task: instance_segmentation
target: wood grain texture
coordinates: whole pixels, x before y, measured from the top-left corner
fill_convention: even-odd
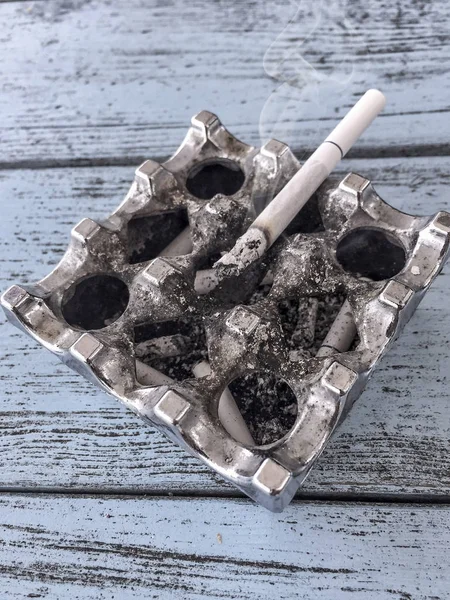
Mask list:
[[[301,598],[305,600],[339,600],[350,597],[362,600],[446,600],[450,584],[448,547],[450,507],[311,503],[293,503],[282,516],[271,514],[247,501],[208,499],[99,498],[4,495],[0,499],[0,570],[3,589],[9,598],[80,599],[168,599],[237,598],[241,600]]]
[[[97,390],[24,335],[2,320],[0,326],[0,479],[2,489],[59,489],[137,491],[159,493],[236,493],[207,468],[168,441],[118,404],[116,400]],[[383,495],[403,498],[412,495],[447,498],[450,480],[449,436],[450,422],[448,376],[450,330],[449,275],[439,277],[400,340],[383,362],[363,395],[313,471],[302,490],[303,495]],[[14,283],[35,281],[49,271],[66,247],[71,226],[84,216],[98,218],[105,215],[120,202],[132,178],[132,168],[98,167],[81,169],[17,170],[0,172],[2,195],[2,218],[0,222],[0,260],[1,290]],[[430,214],[449,205],[447,158],[349,160],[341,165],[342,173],[352,169],[370,176],[381,193],[395,206],[413,213]]]
[[[380,87],[388,96],[388,107],[355,148],[359,154],[449,153],[450,36],[449,31],[450,5],[446,0],[389,2],[385,0],[314,2],[297,3],[289,0],[210,2],[119,0],[114,2],[83,0],[32,1],[0,3],[0,39],[3,54],[0,64],[1,166],[40,166],[60,164],[137,164],[142,158],[172,153],[179,144],[191,116],[203,108],[217,113],[235,134],[256,145],[262,138],[277,137],[301,150],[311,150],[368,87]]]
[[[126,410],[116,400],[99,391],[0,318],[0,598],[28,598],[98,600],[236,598],[240,600],[298,598],[305,600],[446,600],[449,588],[450,491],[449,437],[450,278],[446,271],[436,282],[396,346],[392,349],[298,494],[304,498],[329,498],[334,502],[295,501],[282,515],[273,515],[244,498],[205,467]],[[12,283],[31,282],[47,274],[66,249],[70,228],[83,217],[102,218],[121,201],[141,160],[170,155],[182,141],[192,115],[204,108],[216,112],[233,133],[252,145],[274,136],[292,145],[301,157],[311,151],[357,98],[369,87],[380,87],[388,96],[388,108],[352,150],[354,159],[340,166],[341,174],[351,168],[372,178],[388,202],[409,213],[429,214],[449,207],[450,101],[450,4],[445,0],[329,0],[325,2],[193,0],[0,0],[0,292]],[[51,490],[53,495],[24,493]]]

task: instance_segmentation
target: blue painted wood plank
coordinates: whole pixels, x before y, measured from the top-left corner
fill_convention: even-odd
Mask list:
[[[4,496],[0,496],[0,571],[2,578],[2,597],[9,599],[35,597],[58,600],[62,598],[93,599],[171,599],[229,598],[269,600],[274,599],[340,600],[354,598],[361,600],[445,600],[450,586],[448,546],[450,515],[448,506],[369,505],[361,504],[296,503],[281,515],[274,515],[246,501],[211,499],[97,498],[51,496]]]
[[[116,400],[97,390],[7,323],[0,321],[0,482],[3,489],[77,489],[155,491],[231,491],[206,467],[180,450],[119,405]],[[342,494],[447,496],[450,482],[449,442],[450,424],[448,377],[450,338],[449,275],[444,273],[437,281],[399,342],[382,364],[368,388],[306,482],[303,494]],[[0,171],[2,217],[0,221],[0,285],[2,289],[13,283],[34,281],[48,272],[60,257],[66,246],[71,226],[84,216],[98,218],[105,215],[120,202],[132,178],[132,168],[99,168]],[[398,208],[420,214],[428,214],[448,206],[447,158],[348,160],[341,167],[341,174],[352,168],[373,178],[382,194]]]
[[[86,161],[134,164],[144,157],[171,154],[183,137],[191,116],[202,109],[216,111],[231,130],[245,141],[258,144],[261,138],[276,137],[304,151],[311,150],[364,90],[376,86],[386,91],[388,108],[357,145],[358,153],[382,149],[387,153],[447,151],[450,131],[449,107],[450,75],[450,7],[447,0],[419,3],[408,0],[400,3],[374,0],[360,4],[338,1],[325,3],[303,2],[296,15],[297,3],[278,0],[263,2],[206,2],[119,0],[115,2],[78,0],[67,2],[38,0],[34,2],[4,3],[0,5],[0,39],[3,47],[0,68],[0,164],[37,165]]]

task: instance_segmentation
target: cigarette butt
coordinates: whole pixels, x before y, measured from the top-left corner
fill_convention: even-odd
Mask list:
[[[218,275],[217,270],[213,269],[205,269],[197,272],[194,285],[196,293],[200,295],[205,295],[209,293],[215,289],[220,283]],[[268,271],[263,279],[259,284],[261,286],[269,285],[273,283],[273,276],[271,271]]]
[[[227,387],[220,397],[218,411],[219,418],[223,426],[230,435],[237,441],[246,445],[256,445],[251,435],[239,409],[231,393]],[[210,364],[206,361],[201,361],[193,368],[193,372],[196,377],[203,377],[208,375],[211,371]]]
[[[173,380],[159,371],[148,365],[139,360],[136,360],[136,377],[139,382],[140,383],[145,386],[150,386],[169,385],[173,383]]]
[[[190,346],[190,341],[187,337],[180,334],[173,334],[175,335],[163,336],[144,341],[136,345],[135,349],[136,357],[141,358],[146,356],[161,357],[170,357],[179,356],[187,352]]]
[[[192,242],[190,232],[190,228],[186,227],[183,231],[168,244],[161,252],[158,256],[170,257],[179,256],[189,254],[192,250]]]
[[[226,388],[220,398],[218,411],[220,420],[223,426],[230,435],[237,441],[245,445],[254,446],[255,443],[230,391]],[[175,383],[173,379],[139,360],[136,360],[136,376],[138,381],[143,385],[149,386],[168,385]],[[193,372],[196,377],[202,377],[208,375],[211,371],[208,361],[202,361],[193,368]]]
[[[342,306],[327,335],[317,353],[316,357],[323,357],[338,353],[346,352],[351,346],[357,334],[357,330],[349,302],[346,300]]]
[[[303,297],[298,302],[298,318],[297,323],[291,337],[293,342],[306,342],[307,345],[311,345],[314,341],[318,307],[318,299],[313,297]]]

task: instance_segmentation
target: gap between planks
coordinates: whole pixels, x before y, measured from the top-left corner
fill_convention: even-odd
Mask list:
[[[0,170],[38,170],[64,168],[122,167],[136,167],[146,160],[151,159],[161,163],[168,159],[168,156],[160,157],[137,155],[128,156],[87,158],[64,159],[60,161],[54,159],[46,160],[0,161]],[[448,144],[432,144],[412,146],[399,146],[354,148],[346,155],[346,159],[377,159],[382,158],[386,159],[407,158],[432,158],[450,156],[450,143]],[[295,156],[302,161],[306,158],[307,153],[294,149]]]
[[[216,499],[245,500],[252,504],[254,504],[245,494],[233,489],[220,491],[191,489],[181,490],[148,490],[148,491],[108,487],[96,489],[86,488],[80,488],[72,489],[48,486],[44,487],[16,487],[0,487],[0,497],[11,495],[22,495],[31,497],[38,496],[61,496],[69,498],[81,497],[86,498],[137,498],[156,499],[160,498],[171,499]],[[430,494],[383,494],[341,492],[327,493],[304,493],[300,490],[290,504],[326,503],[331,504],[394,505],[450,506],[450,494],[438,496]]]

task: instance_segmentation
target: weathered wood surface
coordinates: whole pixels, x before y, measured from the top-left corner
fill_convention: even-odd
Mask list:
[[[80,163],[137,164],[143,157],[168,155],[177,147],[193,114],[205,108],[218,113],[231,130],[248,142],[259,144],[260,126],[263,137],[278,137],[300,149],[312,149],[360,94],[370,87],[378,86],[388,95],[388,108],[358,144],[355,152],[368,155],[382,150],[392,156],[401,153],[440,153],[449,151],[450,113],[450,4],[445,0],[431,2],[374,0],[366,2],[290,2],[286,0],[269,0],[265,2],[206,2],[119,0],[112,2],[82,0],[13,2],[0,4],[0,38],[2,53],[0,64],[0,165],[31,166]]]
[[[4,489],[46,489],[57,488],[127,490],[166,493],[235,493],[199,462],[191,458],[118,404],[116,400],[97,390],[24,335],[2,320],[0,327],[0,412],[0,483]],[[450,328],[449,275],[445,274],[438,279],[400,340],[383,362],[371,383],[328,448],[302,490],[305,495],[392,495],[403,497],[411,495],[448,497],[450,478],[449,438],[450,422],[448,376]],[[98,167],[81,169],[15,170],[0,172],[2,195],[2,218],[0,222],[0,269],[2,290],[12,283],[34,281],[49,271],[66,247],[71,226],[84,216],[98,218],[107,214],[124,196],[133,175],[132,168]],[[397,207],[418,214],[430,214],[449,205],[447,159],[443,158],[355,160],[341,164],[341,172],[353,169],[373,178],[382,194]]]
[[[3,591],[9,598],[84,599],[138,598],[179,599],[236,598],[240,600],[301,598],[305,600],[339,600],[350,597],[361,600],[446,600],[450,586],[450,561],[448,550],[450,531],[450,510],[448,506],[374,505],[335,503],[294,503],[281,515],[273,515],[247,501],[208,499],[97,498],[6,495],[0,498],[0,571]]]
[[[302,498],[329,498],[334,502],[294,502],[283,515],[273,515],[242,498],[220,478],[56,360],[0,318],[0,596],[7,598],[41,597],[51,599],[206,598],[338,600],[446,600],[449,588],[449,440],[450,278],[446,270],[425,299],[405,333],[387,357],[301,490]],[[191,116],[205,107],[217,113],[232,132],[253,145],[270,136],[285,140],[302,155],[316,146],[353,101],[369,87],[380,87],[389,96],[387,109],[351,152],[355,158],[341,167],[370,175],[388,201],[407,212],[426,214],[450,207],[448,157],[450,150],[450,4],[445,0],[295,2],[287,0],[252,2],[157,0],[54,0],[0,1],[0,288],[36,280],[48,272],[66,248],[70,227],[83,217],[102,218],[121,200],[141,159],[172,154],[184,137]],[[39,490],[52,491],[53,495],[24,494]],[[69,494],[85,491],[98,494],[90,497]]]

